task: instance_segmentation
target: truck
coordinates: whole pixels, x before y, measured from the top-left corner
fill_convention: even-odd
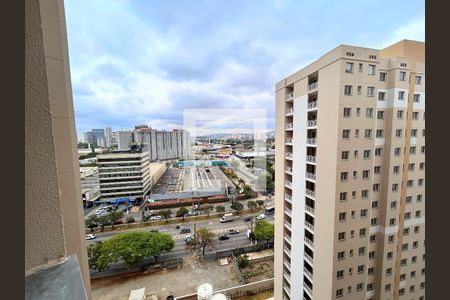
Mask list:
[[[226,213],[226,215],[225,213],[221,219],[220,217],[220,221],[221,223],[233,221],[234,217],[232,213]]]

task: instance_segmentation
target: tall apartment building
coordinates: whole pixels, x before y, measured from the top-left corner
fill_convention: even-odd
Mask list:
[[[133,142],[133,131],[128,131],[117,131],[117,140],[118,150],[126,150],[130,148],[130,146]]]
[[[92,131],[88,131],[88,132],[83,133],[83,142],[86,143],[90,144],[91,146],[94,142],[94,136]]]
[[[150,190],[150,173],[148,152],[139,147],[135,146],[127,150],[118,150],[97,156],[98,162],[98,168],[100,187],[100,195],[101,201],[109,201],[118,198],[128,198],[139,201],[143,200]]]
[[[105,130],[105,141],[106,147],[112,147],[113,143],[112,128],[110,127],[106,127]]]
[[[191,143],[189,131],[173,129],[172,131],[156,130],[144,125],[140,125],[135,127],[134,134],[133,133],[135,143],[142,143],[149,152],[150,161],[173,159],[187,159],[190,155]]]
[[[105,130],[103,129],[92,129],[93,135],[93,139],[96,146],[99,146],[99,139],[101,140],[105,138]]]
[[[425,289],[425,154],[425,54],[424,43],[404,40],[381,50],[341,45],[304,68],[276,84],[276,175],[276,186],[275,201],[277,209],[275,243],[275,299],[424,299]]]

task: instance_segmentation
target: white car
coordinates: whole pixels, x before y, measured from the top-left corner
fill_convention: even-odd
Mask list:
[[[153,216],[149,219],[152,220],[162,220],[162,217],[158,215],[157,216]]]
[[[261,214],[256,217],[257,220],[261,220],[265,219],[266,215],[265,217],[265,214]]]
[[[86,240],[91,240],[96,238],[96,235],[94,234],[89,234],[87,235],[86,236]]]

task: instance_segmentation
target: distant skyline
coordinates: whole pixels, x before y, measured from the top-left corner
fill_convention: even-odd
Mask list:
[[[156,129],[166,129],[181,128],[183,124],[183,110],[189,108],[267,108],[267,130],[274,130],[275,97],[274,92],[276,82],[289,75],[341,44],[346,44],[364,47],[381,48],[404,39],[425,41],[424,1],[302,1],[179,1],[175,3],[164,1],[146,1],[66,0],[65,4],[74,105],[78,135],[93,128],[131,129],[138,124],[146,124]],[[207,129],[222,132],[235,132],[233,125],[226,122]],[[237,113],[234,117],[238,120],[245,120],[245,115]],[[252,128],[239,128],[240,133],[251,132]]]

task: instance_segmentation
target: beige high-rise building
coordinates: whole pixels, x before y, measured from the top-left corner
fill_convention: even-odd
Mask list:
[[[411,299],[420,300],[425,298],[425,74],[425,47],[423,42],[404,40],[381,50],[341,45],[304,68],[276,84],[276,175],[276,197],[275,274],[275,299]]]

